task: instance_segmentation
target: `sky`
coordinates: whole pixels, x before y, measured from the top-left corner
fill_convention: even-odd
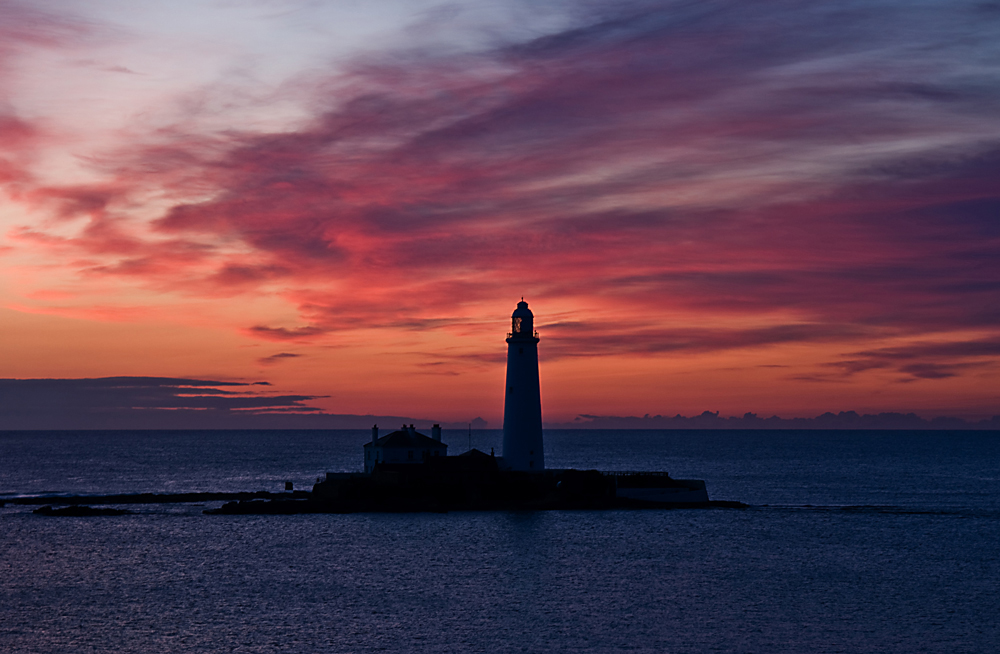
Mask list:
[[[699,414],[813,416],[825,411],[897,411],[980,419],[1000,412],[1000,2],[918,1],[487,2],[254,0],[240,1],[0,0],[0,379],[140,378],[214,380],[284,410],[417,416],[460,422],[478,416],[501,426],[508,317],[522,295],[536,315],[545,420],[571,420],[578,415]]]

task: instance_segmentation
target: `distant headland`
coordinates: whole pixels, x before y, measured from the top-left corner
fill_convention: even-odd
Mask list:
[[[580,415],[575,421],[560,423],[545,423],[547,429],[801,429],[918,430],[1000,430],[1000,414],[989,419],[970,421],[955,417],[945,417],[923,418],[914,413],[883,412],[876,414],[859,414],[854,411],[827,412],[813,418],[782,418],[776,415],[764,419],[753,412],[738,416],[723,417],[719,412],[706,411],[699,415],[688,417],[678,414],[674,416],[618,416]]]
[[[262,393],[270,384],[178,378],[123,376],[117,377],[70,379],[0,379],[0,430],[33,430],[274,429],[368,429],[373,424],[414,424],[424,430],[437,423],[445,429],[484,429],[500,427],[472,413],[468,419],[459,422],[401,415],[329,414],[309,405],[314,396]],[[923,417],[913,413],[886,412],[863,415],[853,411],[826,412],[813,418],[785,418],[747,413],[742,416],[727,416],[707,411],[695,416],[669,415],[622,416],[582,414],[570,422],[543,421],[544,429],[887,429],[1000,430],[1000,414],[984,420],[968,420],[956,417]]]

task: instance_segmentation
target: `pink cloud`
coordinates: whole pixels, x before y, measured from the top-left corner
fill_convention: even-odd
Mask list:
[[[268,366],[273,365],[292,358],[298,358],[303,355],[293,353],[281,352],[266,357],[262,357],[257,360],[258,364]]]
[[[724,3],[714,7],[610,9],[562,33],[464,55],[424,51],[390,52],[360,58],[344,72],[317,81],[311,120],[291,131],[268,133],[235,130],[207,135],[174,127],[150,135],[102,164],[107,184],[38,187],[23,196],[60,218],[83,218],[87,224],[73,237],[49,235],[42,227],[15,233],[36,247],[74,253],[84,276],[131,279],[152,289],[216,297],[273,288],[299,311],[299,327],[278,327],[247,317],[246,332],[262,340],[319,342],[357,328],[426,332],[457,328],[482,319],[482,307],[506,295],[571,302],[618,318],[552,324],[553,356],[703,352],[824,342],[856,352],[865,339],[994,328],[1000,318],[1000,236],[996,223],[1000,138],[964,128],[994,121],[1000,99],[984,81],[955,82],[961,55],[932,14],[914,15],[902,4],[874,9],[880,20],[859,12],[746,10]],[[151,188],[163,191],[169,204],[153,221],[130,219],[136,199]],[[903,373],[928,379],[960,372],[945,360],[897,367]],[[974,16],[947,14],[949,28],[977,33]],[[875,25],[889,22],[907,28],[913,43]],[[908,53],[918,45],[930,54],[918,67]],[[28,125],[0,129],[30,138]],[[610,346],[593,338],[612,331],[618,336]],[[722,326],[733,318],[746,321],[743,327]]]
[[[290,329],[286,328],[274,328],[262,326],[255,326],[248,329],[247,332],[252,335],[266,340],[279,341],[287,341],[300,340],[321,335],[326,332],[320,328],[312,327],[307,327]]]

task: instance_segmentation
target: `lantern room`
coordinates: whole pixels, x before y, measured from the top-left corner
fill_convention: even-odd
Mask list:
[[[512,322],[511,331],[508,335],[508,339],[518,340],[527,339],[534,339],[537,343],[537,338],[534,332],[533,321],[533,315],[529,308],[527,303],[522,299],[518,304],[512,315]]]

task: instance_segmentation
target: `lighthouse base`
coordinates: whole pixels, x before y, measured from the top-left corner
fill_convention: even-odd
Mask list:
[[[309,497],[293,501],[268,502],[260,501],[233,502],[205,512],[227,514],[393,512],[442,512],[457,510],[569,510],[703,508],[741,508],[746,506],[738,502],[710,501],[703,480],[674,480],[665,473],[647,472],[602,472],[595,470],[549,470],[539,473],[500,470],[493,457],[479,453],[474,457],[441,457],[416,465],[377,464],[371,474],[333,474],[315,485]]]

